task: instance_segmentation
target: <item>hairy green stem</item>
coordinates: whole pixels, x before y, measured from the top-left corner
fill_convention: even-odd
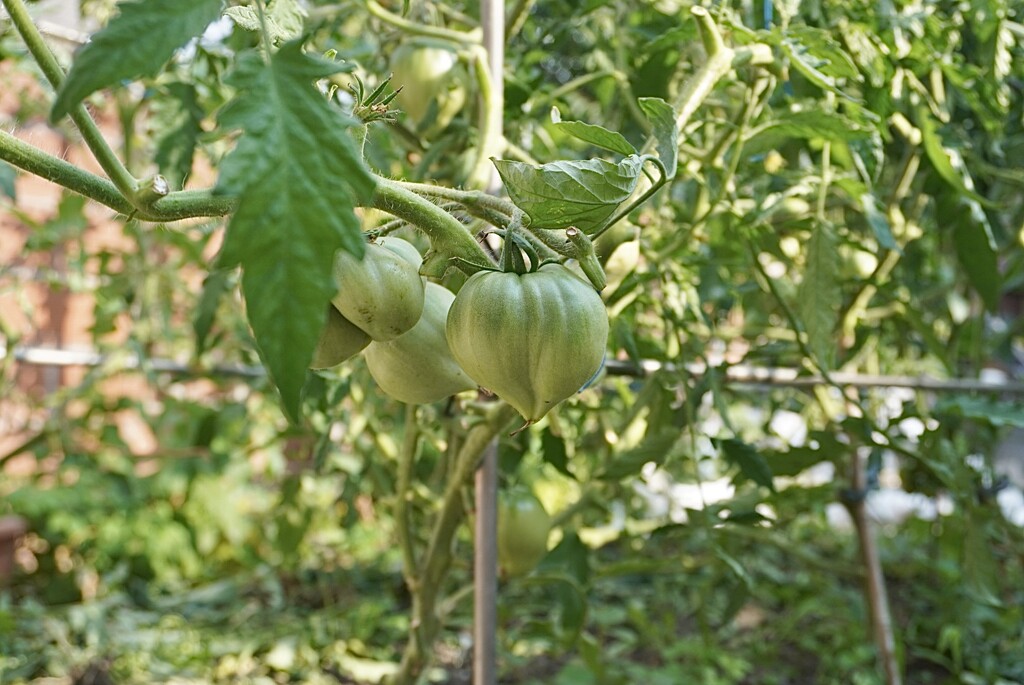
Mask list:
[[[476,210],[485,209],[495,214],[500,214],[506,217],[499,225],[503,226],[519,211],[517,207],[509,201],[489,194],[479,190],[464,190],[429,184],[403,181],[395,181],[396,184],[419,195],[427,196],[455,202],[467,208],[470,213],[477,217]],[[488,219],[487,215],[479,218]]]
[[[139,205],[136,198],[138,183],[114,152],[104,138],[83,104],[79,103],[69,110],[69,116],[79,130],[85,142],[118,191],[135,206]],[[54,89],[58,91],[65,78],[63,70],[41,35],[31,18],[22,0],[3,0],[11,19],[33,57]]]
[[[110,181],[80,168],[64,160],[46,153],[33,146],[26,143],[4,130],[0,129],[0,158],[16,167],[55,183],[96,201],[126,215],[130,214],[134,211],[133,207]]]
[[[433,203],[394,181],[380,178],[377,183],[373,206],[419,227],[430,238],[433,251],[444,255],[450,260],[458,260],[462,263],[482,268],[493,268],[493,264],[485,251],[455,218]]]
[[[502,403],[488,419],[471,427],[458,453],[454,470],[446,489],[427,549],[418,569],[419,585],[412,590],[413,602],[410,636],[398,671],[387,680],[388,685],[411,685],[417,681],[430,661],[432,647],[442,628],[438,604],[443,581],[452,563],[452,546],[456,532],[465,515],[463,503],[463,489],[471,480],[485,448],[509,423],[516,413],[509,405]]]
[[[528,16],[530,11],[536,0],[517,0],[506,20],[505,37],[506,41],[520,31]]]
[[[478,129],[477,155],[475,163],[466,184],[474,188],[488,188],[496,172],[490,159],[501,154],[503,145],[502,134],[503,99],[503,76],[500,68],[492,74],[489,63],[487,50],[481,46],[472,51],[472,60],[479,90],[480,110]]]
[[[716,25],[705,8],[698,6],[691,8],[691,13],[697,21],[698,29],[707,54],[708,59],[683,87],[676,101],[677,125],[680,132],[684,131],[690,119],[720,79],[732,69],[735,52],[725,45]],[[654,140],[650,139],[644,149],[653,148]]]
[[[166,222],[195,217],[223,216],[234,210],[235,202],[234,198],[213,195],[207,190],[192,190],[175,192],[164,195],[155,194],[156,199],[150,207],[137,210],[119,191],[113,183],[26,143],[7,132],[0,130],[0,158],[18,168],[43,178],[98,202],[127,216],[154,222]]]
[[[618,73],[615,69],[602,69],[586,74],[584,74],[565,83],[549,93],[544,94],[536,101],[532,101],[528,100],[526,107],[528,111],[534,112],[544,105],[553,102],[565,94],[576,90],[593,81],[609,77],[617,79]]]
[[[173,192],[162,196],[145,209],[136,209],[111,182],[30,145],[0,129],[0,158],[23,170],[51,181],[131,217],[152,222],[167,222],[196,217],[223,216],[232,213],[237,203],[236,198],[214,195],[208,190],[190,190]],[[371,205],[417,226],[429,236],[436,251],[482,267],[490,267],[491,263],[486,253],[467,230],[450,214],[400,183],[378,178],[377,190]],[[453,191],[452,199],[480,206],[503,202],[477,191]],[[514,207],[504,203],[498,205],[503,211]],[[434,192],[434,196],[445,197],[448,193]]]

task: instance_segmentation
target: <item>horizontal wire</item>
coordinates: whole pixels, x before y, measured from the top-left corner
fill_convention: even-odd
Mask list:
[[[1024,382],[965,378],[945,379],[923,376],[869,375],[837,371],[830,375],[831,383],[821,376],[805,375],[793,368],[756,366],[741,364],[721,368],[722,379],[725,383],[744,386],[810,388],[835,384],[844,386],[864,388],[896,388],[940,392],[972,392],[1024,394]],[[18,346],[9,351],[6,346],[0,345],[0,359],[11,355],[16,362],[32,365],[64,367],[71,366],[100,366],[116,361],[124,369],[141,369],[187,376],[224,376],[253,378],[265,376],[264,367],[251,365],[218,365],[207,367],[161,358],[140,358],[134,355],[110,355],[89,349],[71,349],[25,346]],[[678,365],[650,360],[635,362],[612,360],[605,363],[607,375],[643,378],[658,372],[676,373],[681,372],[694,376],[703,376],[710,370],[707,365],[697,364]]]

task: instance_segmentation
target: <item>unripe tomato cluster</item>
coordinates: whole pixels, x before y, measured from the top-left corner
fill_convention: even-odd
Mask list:
[[[579,391],[601,370],[609,331],[607,311],[593,287],[566,267],[552,262],[528,273],[481,271],[468,278],[457,295],[419,275],[420,256],[412,244],[391,236],[369,243],[362,261],[340,251],[335,262],[335,278],[338,290],[310,367],[318,369],[333,367],[363,351],[372,377],[386,394],[401,402],[417,404],[437,401],[462,391],[482,387],[508,402],[531,424],[542,418],[557,404]]]

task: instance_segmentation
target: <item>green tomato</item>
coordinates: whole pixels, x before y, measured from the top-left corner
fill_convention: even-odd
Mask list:
[[[609,323],[607,312],[599,295],[589,284],[561,264],[548,264],[531,273],[483,271],[472,275],[462,287],[449,313],[446,330],[449,345],[457,362],[475,382],[508,402],[531,423],[536,422],[557,404],[580,390],[601,368],[608,339]]]
[[[463,75],[455,52],[436,44],[411,42],[400,45],[391,56],[392,84],[396,89],[402,87],[397,97],[398,104],[410,117],[416,129],[432,134],[439,132],[445,128],[464,105],[466,100],[466,89],[462,82]]]
[[[419,319],[423,309],[424,286],[417,267],[409,263],[406,258],[376,243],[369,243],[362,260],[358,260],[346,251],[338,251],[334,266],[334,277],[339,291],[331,301],[343,316],[375,340],[391,340],[411,329]]]
[[[499,495],[497,529],[497,544],[499,565],[504,576],[511,577],[522,576],[532,571],[548,551],[547,544],[551,526],[551,519],[541,503],[530,491],[522,488],[514,488]]]
[[[391,341],[371,343],[364,354],[371,374],[385,394],[399,401],[412,404],[435,402],[462,391],[472,389],[477,386],[462,370],[451,355],[445,335],[445,326],[449,310],[455,297],[450,291],[435,283],[427,282],[422,316],[413,328]]]
[[[404,239],[392,236],[386,236],[375,239],[375,243],[393,252],[401,257],[418,269],[419,269],[422,263],[422,258],[419,252],[415,246]]]
[[[371,340],[369,336],[349,321],[333,306],[329,306],[328,319],[318,341],[310,367],[312,369],[323,369],[335,366],[356,355],[370,344]]]

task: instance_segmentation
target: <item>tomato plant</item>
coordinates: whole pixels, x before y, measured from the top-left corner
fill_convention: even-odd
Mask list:
[[[1015,492],[1000,458],[1020,442],[1020,373],[1024,130],[1020,12],[1005,0],[875,6],[874,2],[508,2],[504,36],[483,2],[232,0],[79,3],[99,28],[89,40],[53,28],[49,3],[2,0],[0,63],[0,231],[1,512],[31,521],[10,587],[0,578],[0,679],[17,683],[53,678],[147,682],[178,675],[217,682],[335,679],[407,685],[429,679],[465,682],[469,539],[463,530],[475,473],[531,484],[557,512],[559,533],[538,574],[474,596],[499,605],[502,682],[611,682],[834,682],[1023,682],[1021,533],[1005,506]],[[542,510],[521,517],[506,496],[497,543],[506,576],[527,572],[548,547]],[[883,516],[902,486],[918,519]],[[78,333],[59,313],[86,309],[91,317]],[[272,611],[273,627],[237,620]]]

